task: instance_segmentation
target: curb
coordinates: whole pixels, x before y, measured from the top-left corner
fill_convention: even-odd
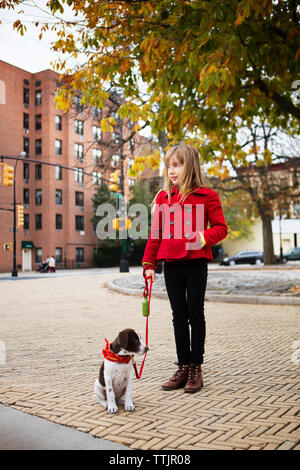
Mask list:
[[[205,294],[205,301],[232,303],[259,304],[300,305],[300,298],[283,296],[255,296],[235,295],[213,294]],[[141,290],[130,288],[122,287],[115,284],[114,285],[114,281],[108,281],[106,284],[108,288],[121,293],[131,295],[142,295],[142,288]],[[164,299],[168,299],[167,292],[162,292],[152,291],[152,296]]]

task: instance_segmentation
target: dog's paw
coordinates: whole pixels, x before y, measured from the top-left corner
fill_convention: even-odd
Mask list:
[[[114,405],[108,405],[107,408],[108,413],[114,414],[118,412],[118,408],[116,404],[112,404]]]
[[[133,402],[128,402],[130,403],[125,403],[125,410],[131,412],[135,411],[135,406]]]

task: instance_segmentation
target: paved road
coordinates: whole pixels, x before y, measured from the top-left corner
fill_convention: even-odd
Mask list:
[[[51,278],[47,282],[25,281],[0,283],[0,342],[6,346],[6,354],[0,365],[0,403],[56,424],[70,427],[86,434],[134,449],[172,450],[233,449],[300,449],[300,395],[299,391],[300,343],[300,312],[298,306],[233,304],[207,302],[205,306],[207,333],[204,370],[204,388],[196,394],[186,394],[182,391],[164,392],[159,386],[174,372],[176,358],[169,301],[153,297],[151,304],[149,343],[150,348],[141,380],[134,380],[133,393],[136,411],[128,414],[122,406],[117,415],[108,415],[93,396],[93,383],[99,372],[104,339],[113,340],[121,329],[132,326],[145,335],[145,319],[141,313],[141,296],[128,296],[106,289],[107,282],[116,278],[129,278],[131,273]],[[17,439],[20,446],[26,445],[22,436]],[[139,366],[142,358],[136,358]]]

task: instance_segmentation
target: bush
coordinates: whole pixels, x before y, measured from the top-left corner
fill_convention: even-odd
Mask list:
[[[101,244],[97,252],[94,253],[94,259],[96,266],[101,267],[106,267],[119,266],[120,261],[121,257],[121,249],[122,247],[121,240],[115,239],[117,240],[101,240]],[[147,240],[142,239],[134,240],[134,253],[127,253],[125,256],[128,261],[130,266],[142,266],[141,263],[143,256]]]

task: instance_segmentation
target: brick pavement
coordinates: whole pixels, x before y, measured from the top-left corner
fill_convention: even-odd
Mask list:
[[[300,311],[298,306],[233,304],[206,302],[207,339],[204,369],[204,388],[197,394],[184,394],[183,390],[168,392],[160,390],[160,384],[177,368],[173,364],[176,360],[169,303],[165,299],[153,298],[150,320],[149,351],[141,381],[134,380],[133,394],[136,407],[135,413],[126,413],[122,407],[117,415],[108,415],[92,395],[94,382],[101,362],[100,351],[104,345],[104,336],[113,341],[118,331],[126,327],[136,327],[144,337],[145,319],[141,314],[141,298],[118,293],[107,289],[106,282],[117,277],[123,277],[129,274],[108,274],[60,279],[43,279],[1,283],[0,340],[5,342],[7,353],[6,363],[0,366],[0,402],[31,414],[128,446],[133,449],[173,450],[220,449],[300,449],[299,365],[292,362],[293,342],[299,340]]]

